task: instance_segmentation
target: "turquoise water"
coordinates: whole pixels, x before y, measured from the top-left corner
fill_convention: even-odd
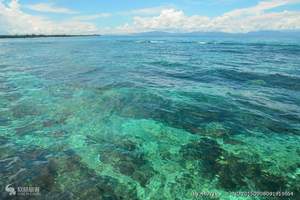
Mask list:
[[[300,39],[231,38],[172,37],[168,38],[124,37],[91,37],[81,38],[6,39],[0,41],[0,189],[11,183],[14,186],[40,186],[40,196],[30,198],[45,199],[103,199],[107,200],[122,199],[128,200],[135,199],[196,199],[198,194],[198,199],[265,199],[261,197],[234,196],[231,192],[242,191],[289,191],[295,194],[287,199],[296,199],[300,189]],[[217,195],[213,197],[200,197],[201,192],[213,192]],[[2,188],[0,199],[7,199],[8,195]]]

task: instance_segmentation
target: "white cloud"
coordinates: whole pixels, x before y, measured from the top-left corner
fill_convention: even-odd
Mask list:
[[[162,10],[174,8],[176,7],[169,5],[167,6],[161,6],[145,8],[130,10],[131,11],[120,12],[119,14],[127,15],[131,15],[146,16],[151,16],[160,14]]]
[[[181,32],[204,31],[241,32],[246,32],[264,30],[300,30],[300,11],[279,11],[273,8],[295,3],[300,3],[300,0],[267,0],[261,1],[256,5],[248,8],[238,9],[225,13],[221,16],[211,17],[196,15],[188,16],[181,10],[171,7],[155,7],[128,11],[127,13],[123,13],[132,16],[132,22],[128,22],[121,26],[117,27],[112,27],[100,28],[90,21],[112,16],[110,13],[101,13],[90,15],[81,15],[73,16],[67,20],[58,21],[54,21],[49,18],[29,14],[23,11],[21,6],[17,0],[11,0],[8,4],[5,0],[0,0],[0,34],[29,34],[33,33],[38,34],[90,34],[97,33],[105,34],[118,33],[130,33],[150,31],[164,31]],[[61,8],[54,11],[61,13],[67,13],[71,14],[73,11],[66,8]],[[51,9],[40,9],[48,12],[53,11],[53,4]],[[119,16],[121,13],[114,13]]]
[[[255,6],[247,8],[238,9],[225,13],[221,16],[210,18],[206,16],[195,15],[191,16],[185,15],[183,11],[174,9],[163,9],[158,16],[148,17],[137,16],[133,18],[133,24],[126,24],[117,28],[115,33],[120,33],[124,32],[129,33],[147,31],[168,31],[179,32],[202,31],[211,31],[234,32],[246,32],[264,30],[285,30],[292,29],[290,30],[300,29],[300,11],[290,11],[272,12],[269,10],[285,5],[300,2],[299,0],[272,0],[270,1],[261,1]]]
[[[52,13],[69,14],[76,14],[79,12],[69,9],[70,8],[58,7],[51,3],[37,3],[39,4],[35,4],[27,5],[26,7],[32,10],[40,12]]]
[[[57,22],[52,21],[47,18],[39,16],[34,16],[26,13],[22,11],[18,0],[12,0],[8,5],[4,4],[4,2],[0,0],[0,33],[3,34],[83,34],[94,33],[98,31],[96,26],[94,24],[86,22],[82,22],[78,20],[69,20]]]
[[[87,21],[103,18],[107,18],[112,16],[112,14],[110,13],[97,13],[99,14],[89,15],[84,15],[76,16],[72,18],[74,20]]]
[[[158,29],[165,30],[185,30],[192,29],[195,27],[200,28],[204,25],[208,23],[209,23],[209,18],[204,16],[193,16],[189,17],[185,15],[183,11],[172,9],[164,9],[166,10],[162,10],[159,16],[147,18],[148,17],[134,17],[134,26],[140,28],[138,29],[150,30],[154,30]]]

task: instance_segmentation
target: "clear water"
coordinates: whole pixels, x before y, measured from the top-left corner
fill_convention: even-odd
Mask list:
[[[0,185],[2,189],[8,184],[15,186],[40,186],[41,195],[37,199],[152,199],[194,199],[197,192],[214,192],[218,195],[211,199],[264,199],[260,197],[234,197],[230,191],[285,191],[294,192],[293,199],[300,190],[300,39],[232,38],[196,38],[91,37],[81,38],[6,39],[0,41]],[[2,192],[0,198],[6,199],[9,194]]]

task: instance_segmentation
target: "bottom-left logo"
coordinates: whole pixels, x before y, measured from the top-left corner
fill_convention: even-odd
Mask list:
[[[5,187],[5,191],[9,193],[10,196],[12,196],[16,195],[16,191],[14,187],[10,186],[13,184],[10,184]]]

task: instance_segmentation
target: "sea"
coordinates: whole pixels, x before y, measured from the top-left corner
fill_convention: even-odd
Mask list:
[[[142,36],[97,36],[93,37],[0,39],[0,199],[18,198],[23,199],[57,199],[150,200],[177,200],[202,199],[239,200],[250,199],[297,199],[300,191],[300,38],[253,37],[165,36],[160,37]]]

